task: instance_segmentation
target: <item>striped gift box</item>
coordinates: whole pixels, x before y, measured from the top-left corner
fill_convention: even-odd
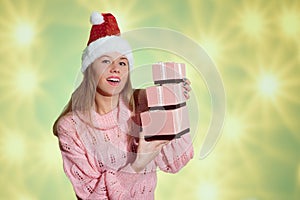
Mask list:
[[[145,135],[145,140],[149,141],[150,140],[169,140],[180,137],[182,135],[189,132],[189,126],[188,110],[186,106],[175,109],[167,110],[162,110],[148,111],[141,113],[142,128]]]
[[[185,102],[186,100],[184,94],[184,90],[181,84],[165,84],[161,86],[153,86],[146,88],[146,92],[147,100],[148,107],[161,107],[175,105],[181,104]]]
[[[159,85],[170,83],[178,83],[183,81],[183,77],[184,79],[186,76],[185,65],[184,63],[166,62],[158,62],[160,63],[153,64],[152,67],[152,72],[154,83],[155,84],[161,84]]]

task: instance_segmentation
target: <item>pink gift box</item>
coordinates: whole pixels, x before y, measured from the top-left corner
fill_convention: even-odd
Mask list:
[[[184,90],[181,84],[165,84],[161,86],[153,86],[146,88],[146,92],[147,100],[148,107],[165,106],[171,105],[175,105],[183,103],[186,101],[184,94]]]
[[[178,83],[180,79],[181,80],[186,77],[185,63],[165,62],[161,62],[152,65],[152,73],[154,82],[155,84],[174,83]]]
[[[171,110],[163,110],[147,111],[140,114],[142,125],[143,131],[145,135],[145,138],[153,136],[165,136],[168,138],[173,139],[178,134],[183,134],[187,132],[189,132],[189,126],[188,110],[186,106],[184,106],[179,108]],[[167,136],[172,136],[170,137]]]

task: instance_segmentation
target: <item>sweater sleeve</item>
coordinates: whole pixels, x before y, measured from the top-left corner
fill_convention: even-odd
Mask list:
[[[93,156],[89,156],[77,134],[76,127],[76,122],[69,116],[65,116],[60,119],[58,123],[57,128],[59,143],[62,155],[64,171],[70,180],[77,196],[83,200],[88,199],[98,200],[99,199],[108,199],[106,198],[120,200],[130,199],[130,194],[129,190],[125,188],[121,185],[119,175],[120,177],[120,173],[109,170],[101,170],[97,164],[97,162]]]
[[[172,141],[163,147],[159,155],[155,158],[155,162],[156,164],[162,171],[170,173],[176,173],[188,163],[190,159],[192,159],[194,154],[193,149],[192,143],[191,136],[190,134],[186,134],[181,137],[177,139],[172,140]]]

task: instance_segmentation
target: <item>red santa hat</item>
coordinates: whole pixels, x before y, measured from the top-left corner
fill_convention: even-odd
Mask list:
[[[114,16],[110,13],[103,13],[101,14],[97,12],[93,12],[90,17],[90,21],[92,26],[90,33],[89,42],[88,40],[87,46],[83,52],[82,57],[82,62],[81,71],[84,72],[90,64],[91,64],[98,58],[106,53],[113,52],[118,52],[127,57],[129,64],[131,70],[133,66],[133,57],[131,48],[128,42],[120,36],[120,31],[116,20]]]

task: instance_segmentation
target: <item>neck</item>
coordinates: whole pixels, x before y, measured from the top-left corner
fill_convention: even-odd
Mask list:
[[[98,93],[96,93],[95,102],[95,108],[96,112],[97,112],[102,115],[107,113],[114,109],[118,104],[119,99],[119,95],[111,96],[104,96]]]

